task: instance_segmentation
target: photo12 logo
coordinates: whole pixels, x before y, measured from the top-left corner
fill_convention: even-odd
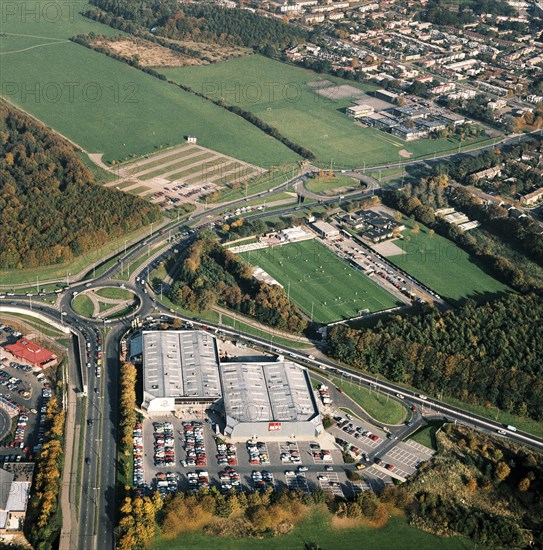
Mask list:
[[[57,23],[61,21],[74,22],[79,3],[74,1],[48,1],[44,2],[32,1],[4,1],[0,3],[0,17],[2,24],[17,23]]]
[[[138,103],[138,88],[137,84],[130,82],[123,84],[118,83],[107,85],[92,81],[86,82],[22,82],[4,81],[1,85],[1,94],[5,99],[27,104],[31,102],[38,103],[60,103],[64,104],[85,103],[96,103],[104,101],[112,101],[119,104],[128,103]]]
[[[293,103],[299,101],[302,94],[302,90],[299,84],[294,82],[281,83],[275,82],[254,82],[246,83],[236,82],[232,83],[220,82],[204,82],[202,85],[202,96],[213,98],[220,98],[228,104],[234,105],[245,104],[261,104],[272,103],[278,101],[287,101]]]

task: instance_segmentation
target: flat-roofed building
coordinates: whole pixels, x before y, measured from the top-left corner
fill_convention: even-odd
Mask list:
[[[346,108],[346,114],[350,117],[356,119],[367,116],[374,113],[374,108],[366,104],[361,104],[357,105],[353,105]]]
[[[0,533],[6,541],[12,540],[11,537],[16,537],[21,535],[23,531],[23,525],[26,513],[32,482],[34,467],[34,463],[27,463],[7,462],[0,471]]]
[[[313,440],[323,432],[323,427],[307,370],[292,362],[243,362],[221,363],[220,372],[223,389],[223,408],[226,421],[225,434],[233,441],[243,441],[253,438],[264,440],[290,439],[303,440]]]
[[[218,400],[222,394],[219,372],[219,358],[216,338],[203,331],[142,331],[143,366],[143,399],[142,408],[151,412],[161,412],[168,413],[175,410],[177,405],[204,403],[212,403]]]
[[[311,224],[313,228],[319,235],[323,237],[328,238],[334,237],[339,235],[339,231],[336,227],[326,222],[322,221],[318,221]]]

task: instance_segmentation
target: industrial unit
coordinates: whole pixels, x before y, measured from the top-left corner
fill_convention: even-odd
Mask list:
[[[275,362],[230,362],[220,363],[216,338],[207,332],[194,330],[144,331],[134,340],[137,347],[142,346],[143,390],[142,409],[152,414],[171,414],[187,405],[205,405],[210,407],[224,419],[224,435],[234,442],[256,437],[260,440],[282,439],[313,440],[324,431],[307,369],[289,361],[280,360]]]
[[[212,403],[221,397],[221,387],[219,377],[219,358],[216,338],[203,331],[143,331],[142,336],[143,368],[143,398],[142,408],[150,412],[161,412],[168,413],[175,410],[176,405],[208,403]]]
[[[225,434],[233,441],[241,441],[249,439],[269,440],[280,439],[313,440],[323,432],[323,428],[307,370],[294,363],[282,362],[253,363],[237,362],[220,364],[221,376],[223,387],[223,401],[221,407],[224,411],[226,422]]]

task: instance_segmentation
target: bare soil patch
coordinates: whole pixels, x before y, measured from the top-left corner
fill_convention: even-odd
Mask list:
[[[183,41],[166,39],[166,42],[181,46],[187,49],[187,55],[200,63],[193,63],[198,65],[214,63],[248,55],[252,53],[250,49],[238,46],[223,45],[206,43],[191,41]]]
[[[120,56],[124,59],[129,60],[136,58],[139,64],[145,67],[177,67],[187,65],[197,65],[202,64],[199,60],[179,53],[155,43],[139,38],[126,38],[109,40],[100,38],[93,41],[92,46],[105,48],[110,52]]]
[[[307,85],[311,88],[323,88],[331,86],[335,86],[333,82],[329,80],[320,80],[316,81],[308,82]]]
[[[353,86],[349,85],[343,85],[337,86],[333,85],[325,88],[320,88],[315,90],[316,93],[328,99],[335,100],[339,100],[349,98],[353,99],[363,97],[367,95],[361,90]]]

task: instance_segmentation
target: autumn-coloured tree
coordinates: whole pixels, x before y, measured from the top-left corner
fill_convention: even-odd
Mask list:
[[[505,462],[500,461],[496,464],[494,474],[497,480],[502,481],[510,475],[511,469]]]

